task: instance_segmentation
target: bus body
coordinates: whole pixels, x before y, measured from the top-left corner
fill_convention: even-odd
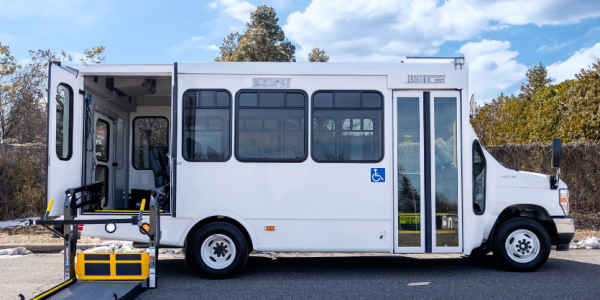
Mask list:
[[[163,186],[166,191],[161,207],[161,245],[186,247],[186,253],[207,275],[227,278],[242,268],[250,251],[307,252],[463,253],[469,255],[505,252],[503,261],[514,270],[531,270],[543,265],[552,245],[566,251],[574,233],[573,220],[568,218],[568,196],[566,184],[554,177],[504,168],[481,146],[469,120],[468,68],[463,58],[423,60],[407,58],[401,63],[213,63],[158,65],[84,65],[75,69],[54,63],[50,66],[47,200],[54,199],[51,215],[61,215],[65,189],[104,182],[99,200],[80,209],[80,219],[135,214],[152,189]],[[131,225],[108,234],[101,225],[85,225],[81,235],[144,242],[147,238]]]

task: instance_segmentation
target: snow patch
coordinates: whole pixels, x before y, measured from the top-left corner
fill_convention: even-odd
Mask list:
[[[24,247],[15,247],[17,248],[12,248],[4,249],[0,250],[0,255],[12,256],[17,255],[25,255],[32,254],[32,252],[28,250]]]
[[[582,240],[576,243],[571,242],[570,246],[570,249],[600,249],[600,242],[597,237],[589,237],[585,240]]]
[[[145,248],[134,248],[131,241],[107,241],[97,245],[96,247],[90,248],[85,250],[77,249],[77,253],[147,253],[149,249]],[[183,248],[166,248],[164,249],[160,249],[159,254],[183,254]],[[61,253],[64,253],[64,249]]]
[[[16,227],[21,227],[28,226],[29,224],[29,219],[39,219],[39,217],[34,217],[36,218],[18,219],[17,219],[10,221],[4,221],[0,222],[0,229]]]

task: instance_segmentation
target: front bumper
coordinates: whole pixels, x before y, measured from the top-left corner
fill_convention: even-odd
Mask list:
[[[556,227],[557,236],[557,240],[556,251],[569,251],[569,246],[574,236],[575,231],[574,220],[570,218],[553,218],[553,221]]]

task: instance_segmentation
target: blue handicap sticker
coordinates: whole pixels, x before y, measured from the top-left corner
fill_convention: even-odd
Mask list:
[[[371,182],[385,182],[385,168],[371,168]]]

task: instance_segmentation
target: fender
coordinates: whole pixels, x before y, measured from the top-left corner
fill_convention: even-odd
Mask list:
[[[484,237],[487,237],[485,241],[490,241],[493,237],[492,238],[491,234],[493,231],[494,226],[495,226],[500,214],[502,214],[506,209],[510,207],[516,205],[514,204],[504,207],[499,213],[499,214],[492,214],[485,228],[484,233]],[[517,205],[533,206],[541,208],[545,213],[548,216],[550,216],[546,208],[538,204],[530,203],[522,203],[524,204],[518,203],[520,204],[515,204]]]
[[[222,216],[230,218],[236,221],[242,225],[247,232],[250,237],[253,246],[253,250],[257,250],[259,243],[257,236],[251,225],[243,218],[237,214],[227,211],[211,211],[199,215],[189,221],[183,231],[182,231],[178,240],[179,245],[184,245],[186,236],[188,235],[190,231],[196,224],[205,219],[211,217]]]

